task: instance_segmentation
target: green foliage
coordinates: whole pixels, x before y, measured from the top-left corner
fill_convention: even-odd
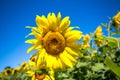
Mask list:
[[[105,60],[105,64],[118,76],[120,79],[120,67],[115,64],[108,56]]]

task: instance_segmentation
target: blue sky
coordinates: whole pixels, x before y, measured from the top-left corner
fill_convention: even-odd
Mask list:
[[[119,11],[120,11],[120,0],[0,0],[0,71],[2,71],[6,66],[17,67],[23,61],[27,61],[29,58],[31,54],[27,55],[26,52],[26,51],[30,45],[29,44],[25,44],[24,41],[27,40],[25,37],[30,31],[30,30],[25,28],[25,26],[34,26],[36,25],[35,20],[36,15],[46,15],[46,17],[49,12],[53,12],[56,14],[60,11],[63,17],[68,16],[70,16],[71,24],[73,26],[79,26],[81,31],[85,34],[88,33],[93,32],[96,28],[99,25],[103,22],[108,22],[108,16],[112,17],[113,16]]]

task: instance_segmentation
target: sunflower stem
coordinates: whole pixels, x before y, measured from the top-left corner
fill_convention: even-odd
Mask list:
[[[107,28],[108,32],[108,37],[112,36],[111,35],[111,28],[112,20],[110,20],[107,27],[108,29]]]

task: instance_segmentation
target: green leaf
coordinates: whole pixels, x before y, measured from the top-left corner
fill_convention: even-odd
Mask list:
[[[93,71],[98,71],[102,69],[107,70],[108,70],[104,65],[103,63],[95,63],[95,64],[92,68]]]
[[[41,73],[48,74],[48,73],[45,69],[41,68],[38,68],[30,67],[30,70],[32,70],[36,72]]]
[[[109,37],[107,37],[106,40],[108,41],[108,45],[112,48],[117,48],[118,47],[118,43],[117,38]]]
[[[112,35],[120,35],[120,32],[112,32]]]
[[[116,38],[112,37],[106,37],[106,41],[107,40],[111,42],[117,43]]]
[[[102,26],[107,27],[108,24],[106,23],[101,23]]]
[[[105,62],[104,63],[116,74],[120,79],[120,66],[117,66],[108,56],[105,60]]]
[[[120,38],[118,38],[118,48],[120,51]]]

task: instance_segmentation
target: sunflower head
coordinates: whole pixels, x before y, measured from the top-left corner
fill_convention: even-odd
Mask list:
[[[98,26],[95,32],[95,37],[99,37],[102,36],[102,27],[100,26]]]
[[[28,63],[28,65],[33,67],[37,65],[36,64],[37,56],[35,55],[31,57]]]
[[[22,62],[20,66],[22,70],[26,70],[28,68],[28,64],[26,62]]]
[[[116,22],[114,23],[120,24],[120,12],[118,12],[113,18],[113,20]]]
[[[83,39],[83,41],[90,41],[90,36],[87,34],[86,34]]]
[[[116,32],[118,32],[120,27],[120,12],[119,12],[113,17],[112,22],[113,20],[113,26],[115,26]]]
[[[3,75],[8,76],[12,74],[12,69],[11,68],[7,68],[3,71]]]
[[[35,78],[39,80],[43,80],[45,78],[45,74],[43,74],[35,72]]]
[[[12,73],[13,75],[18,73],[20,69],[21,68],[16,67],[18,68],[14,68],[12,71]]]
[[[82,49],[86,49],[90,47],[89,43],[90,41],[90,37],[87,33],[83,38],[83,40]]]
[[[48,32],[45,36],[43,40],[43,45],[46,50],[47,53],[53,55],[57,55],[62,52],[64,51],[65,45],[65,40],[63,36],[58,32]]]
[[[0,74],[0,79],[3,77],[1,73]]]
[[[32,66],[32,68],[27,71],[26,73],[28,74],[28,76],[30,76],[32,78],[32,80],[51,80],[51,79],[54,80],[54,74],[52,70],[51,71],[49,71],[49,76],[43,72],[41,72],[42,71],[41,69],[43,69],[43,67],[42,66],[37,66],[36,64],[34,67]],[[41,70],[40,72],[39,70]],[[49,77],[49,76],[51,76]]]
[[[31,34],[36,37],[33,39],[27,40],[26,43],[29,43],[34,45],[30,47],[27,52],[28,53],[33,50],[37,50],[37,65],[45,64],[46,68],[55,68],[53,69],[60,68],[69,67],[73,67],[74,63],[76,63],[76,61],[75,56],[79,56],[79,52],[80,44],[77,43],[77,39],[78,41],[82,36],[82,32],[81,32],[78,30],[74,30],[73,31],[74,27],[70,27],[70,21],[68,16],[62,19],[61,16],[61,15],[59,12],[57,16],[53,13],[49,13],[47,17],[43,16],[36,16],[36,21],[37,27],[30,27],[32,28],[31,32],[32,30]]]

